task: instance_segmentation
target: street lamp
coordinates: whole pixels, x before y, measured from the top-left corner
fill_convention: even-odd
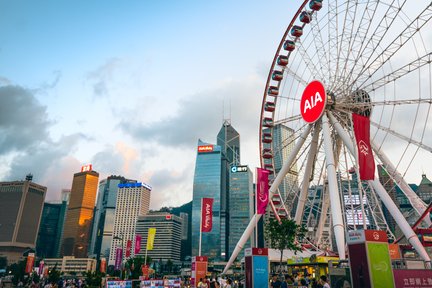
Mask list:
[[[123,237],[115,236],[112,238],[115,240],[120,240],[122,241],[122,245],[121,252],[122,250],[121,256],[122,254],[121,259],[120,276],[121,281],[122,280],[122,276],[123,262],[123,254],[124,250],[123,252],[124,246],[124,237],[122,233],[120,235]]]

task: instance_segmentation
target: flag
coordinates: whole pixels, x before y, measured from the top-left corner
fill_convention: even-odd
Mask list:
[[[42,259],[39,263],[39,266],[38,275],[42,275],[43,273],[44,266],[44,262]]]
[[[269,181],[268,179],[269,175],[269,171],[261,168],[257,168],[257,187],[256,196],[257,214],[265,214],[267,205],[268,205],[269,199]]]
[[[202,202],[201,213],[202,213],[201,218],[201,231],[204,232],[210,232],[212,229],[212,214],[213,198],[202,198]]]
[[[120,270],[121,268],[122,263],[123,259],[123,249],[121,248],[116,248],[115,266],[115,270]]]
[[[131,254],[132,242],[131,240],[127,240],[126,253],[126,257],[130,257]]]
[[[106,273],[106,258],[101,258],[100,267],[100,272],[102,273]]]
[[[372,150],[370,144],[370,121],[368,117],[363,116],[353,113],[352,115],[354,131],[358,150],[358,157],[360,176],[360,180],[374,180],[375,168],[375,164]]]
[[[148,230],[147,247],[146,245],[147,250],[153,250],[155,236],[156,232],[156,228],[149,228]]]
[[[135,246],[134,251],[135,255],[139,253],[141,248],[141,242],[142,236],[137,234],[135,237]]]

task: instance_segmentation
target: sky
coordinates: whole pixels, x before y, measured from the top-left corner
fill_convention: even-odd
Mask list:
[[[46,201],[60,200],[60,189],[71,187],[73,174],[80,171],[81,166],[90,163],[100,175],[100,180],[112,175],[120,175],[152,185],[151,208],[156,209],[163,206],[178,206],[191,200],[197,140],[216,143],[216,136],[225,118],[229,120],[241,136],[241,162],[253,169],[259,165],[258,136],[261,101],[268,72],[281,37],[299,5],[299,1],[53,1],[6,1],[0,1],[0,110],[0,181],[23,180],[28,173],[32,173],[34,182],[48,187]]]

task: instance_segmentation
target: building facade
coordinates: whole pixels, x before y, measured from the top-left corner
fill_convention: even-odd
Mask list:
[[[136,225],[136,234],[142,236],[141,245],[141,251],[136,255],[144,257],[146,253],[148,234],[149,228],[155,228],[156,230],[154,241],[153,249],[147,251],[147,255],[154,260],[161,260],[164,262],[170,260],[176,263],[180,263],[183,219],[182,218],[172,214],[163,212],[153,212],[144,216],[139,216]]]
[[[125,259],[126,249],[128,241],[131,241],[131,256],[134,257],[135,236],[136,224],[139,216],[147,215],[149,211],[151,187],[144,183],[134,181],[136,180],[131,180],[125,183],[118,184],[118,190],[116,200],[116,207],[115,211],[113,235],[110,251],[109,261],[108,265],[113,265],[115,261],[116,249],[119,248],[123,249],[123,259]]]
[[[96,268],[96,259],[86,258],[76,258],[73,256],[65,256],[62,258],[48,258],[44,259],[44,265],[49,269],[56,267],[61,272],[67,275],[75,275],[78,273],[85,273],[89,271],[95,272]]]
[[[65,224],[63,236],[61,256],[74,256],[78,258],[86,258],[88,255],[88,250],[89,246],[95,201],[99,176],[97,172],[92,170],[91,165],[83,167],[81,172],[74,174]]]
[[[36,249],[36,253],[38,257],[45,258],[54,258],[59,256],[60,251],[64,225],[67,209],[67,201],[63,201],[60,203],[44,203],[42,217],[37,240]]]
[[[229,190],[229,204],[230,202],[229,213],[230,217],[229,224],[230,229],[229,234],[229,255],[231,255],[238,242],[254,214],[254,202],[253,179],[253,175],[248,166],[232,166],[230,170],[230,176],[229,181],[230,185]],[[254,247],[254,236],[251,237],[246,244],[245,247],[251,247],[251,242]]]
[[[36,241],[41,219],[44,201],[46,196],[47,188],[32,182],[30,177],[27,181],[0,182],[0,256],[6,257],[9,264],[17,262],[21,258],[23,253],[30,248],[34,249],[36,245]]]
[[[201,206],[201,198],[213,198],[213,223],[211,232],[202,233],[202,240],[201,255],[206,256],[213,260],[218,260],[225,259],[225,255],[221,255],[225,245],[221,241],[222,233],[226,234],[225,227],[221,227],[221,196],[222,184],[221,180],[222,168],[222,154],[220,146],[202,142],[200,139],[198,142],[193,187],[192,216],[192,256],[198,256],[199,252],[200,232]]]
[[[100,181],[99,185],[98,196],[94,214],[94,218],[91,241],[90,248],[90,254],[94,256],[98,259],[101,257],[109,258],[113,233],[116,203],[118,187],[119,183],[125,183],[129,180],[121,176],[109,176],[108,178]]]

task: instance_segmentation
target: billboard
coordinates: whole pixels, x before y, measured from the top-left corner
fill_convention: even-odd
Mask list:
[[[205,145],[201,146],[198,146],[198,153],[204,153],[213,152],[213,145]]]

